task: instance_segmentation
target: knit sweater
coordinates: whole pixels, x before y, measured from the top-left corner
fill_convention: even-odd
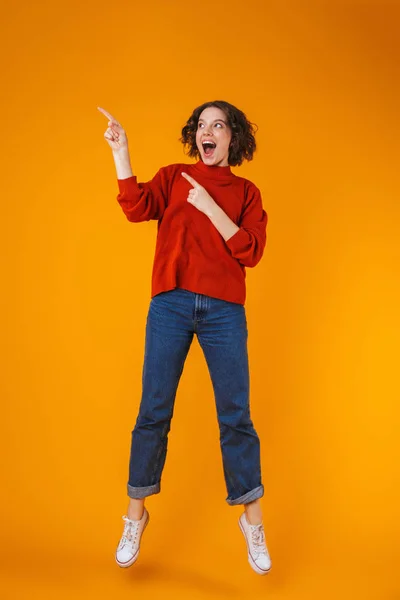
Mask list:
[[[139,183],[134,175],[124,179],[117,179],[119,191],[117,200],[128,220],[135,223],[154,219],[158,221],[156,246],[152,274],[151,297],[177,287],[227,301],[244,305],[246,297],[246,267],[254,267],[262,257],[266,243],[266,229],[268,217],[263,207],[259,189],[250,181],[232,173],[230,166],[208,166],[200,160],[193,164],[173,164],[160,168],[150,181]],[[239,228],[226,242],[208,216],[187,201],[188,193],[193,186],[181,175],[184,171],[204,187],[213,199]]]

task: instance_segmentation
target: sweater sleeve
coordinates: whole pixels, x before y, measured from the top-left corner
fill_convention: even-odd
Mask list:
[[[158,220],[162,218],[165,209],[168,201],[168,195],[167,176],[165,167],[162,167],[150,181],[138,183],[136,175],[123,179],[117,179],[119,191],[117,196],[117,200],[127,218],[131,222],[140,222],[154,219]]]
[[[239,229],[226,243],[231,252],[232,256],[238,260],[243,266],[250,267],[256,266],[262,257],[266,243],[266,229],[268,220],[268,216],[266,212],[263,208],[261,196],[259,189],[252,183],[248,189],[244,205],[239,224]]]

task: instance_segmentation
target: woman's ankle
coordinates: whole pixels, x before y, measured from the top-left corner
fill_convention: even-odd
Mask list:
[[[131,497],[127,511],[127,515],[129,519],[134,520],[139,520],[142,518],[144,511],[144,500],[138,499],[132,499]]]
[[[259,499],[244,505],[247,520],[249,524],[253,525],[257,525],[262,523],[262,515],[261,504]]]

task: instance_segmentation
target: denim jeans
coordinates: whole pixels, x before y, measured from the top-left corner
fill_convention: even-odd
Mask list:
[[[247,346],[247,326],[245,306],[179,288],[157,294],[151,299],[146,324],[145,354],[142,375],[142,396],[138,415],[132,434],[129,466],[128,497],[141,498],[160,492],[161,477],[166,458],[168,437],[177,389],[187,355],[195,332],[204,354],[212,382],[216,404],[224,475],[228,495],[226,500],[229,505],[245,504],[262,497],[265,491],[261,482],[260,442],[250,417],[249,394],[249,372]]]

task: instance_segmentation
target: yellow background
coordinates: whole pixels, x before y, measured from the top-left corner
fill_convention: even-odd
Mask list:
[[[1,599],[52,598],[267,598],[271,600],[331,599],[399,600],[399,350],[400,263],[398,179],[399,149],[399,3],[387,2],[204,1],[200,2],[22,2],[2,9],[2,162],[2,388]],[[127,506],[126,487],[130,438],[140,400],[145,327],[157,223],[129,224],[116,201],[117,187],[111,152],[103,137],[108,121],[95,107],[102,106],[120,120],[129,136],[133,169],[141,181],[151,178],[160,166],[187,160],[178,141],[181,128],[195,106],[212,99],[224,99],[240,107],[259,128],[255,161],[233,170],[260,186],[269,220],[267,250],[259,266],[246,270],[252,416],[262,444],[264,522],[273,565],[268,577],[258,577],[247,563],[245,544],[236,521],[242,508],[227,506],[213,395],[205,360],[195,337],[179,387],[161,493],[147,500],[151,517],[137,565],[122,571],[113,560]]]

